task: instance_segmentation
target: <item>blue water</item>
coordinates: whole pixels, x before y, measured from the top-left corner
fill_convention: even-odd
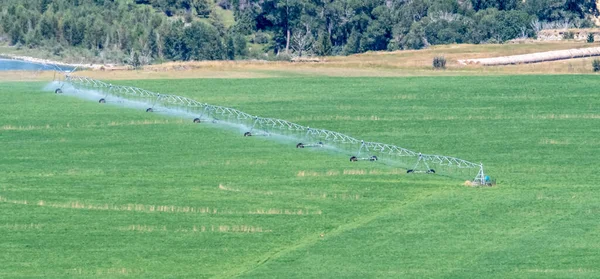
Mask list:
[[[35,71],[40,70],[57,70],[56,66],[52,65],[28,62],[19,60],[5,59],[0,58],[0,71],[15,70]],[[73,67],[62,66],[58,66],[61,71],[73,70]]]

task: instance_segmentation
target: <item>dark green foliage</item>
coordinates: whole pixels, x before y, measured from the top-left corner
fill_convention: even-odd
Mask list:
[[[187,12],[186,14],[185,12],[184,19],[186,23],[190,23],[192,22],[194,18],[191,12]]]
[[[158,33],[154,31],[151,31],[148,36],[148,44],[149,52],[152,57],[158,57],[160,53],[160,43],[158,39]]]
[[[130,64],[133,68],[138,69],[141,65],[139,54],[138,52],[134,52],[133,57]]]
[[[183,60],[182,54],[185,50],[183,46],[183,39],[184,35],[183,32],[184,26],[182,21],[177,21],[167,26],[164,32],[164,53],[165,58],[172,60]]]
[[[585,18],[585,14],[598,15],[598,11],[594,1],[586,0],[529,0],[523,2],[523,10],[528,13],[536,16],[539,20],[546,21],[559,21],[567,19],[570,20],[581,18]]]
[[[521,1],[515,0],[471,0],[472,5],[474,10],[478,11],[490,8],[495,8],[499,10],[509,10],[516,9]]]
[[[211,11],[211,9],[210,2],[207,0],[195,0],[192,5],[193,7],[196,11],[197,15],[201,17],[208,17]]]
[[[494,8],[480,11],[474,17],[480,21],[476,28],[479,32],[480,40],[493,40],[496,42],[501,42],[520,37],[528,37],[533,35],[533,31],[531,30],[530,23],[533,18],[525,12],[516,10],[506,11],[500,11]]]
[[[43,37],[39,29],[36,29],[35,31],[29,32],[25,35],[25,44],[30,48],[34,48],[40,46]]]
[[[226,41],[226,58],[229,60],[234,60],[235,58],[235,46],[234,41],[231,35],[228,35]]]
[[[454,20],[449,21],[447,20],[438,20],[429,22],[425,25],[424,30],[425,35],[428,43],[433,44],[438,44],[461,43],[468,42],[470,41],[469,34],[469,29],[472,27],[468,21]]]
[[[592,62],[593,71],[596,72],[600,71],[600,59],[594,59]]]
[[[420,49],[424,47],[425,46],[424,37],[425,39],[425,34],[424,29],[420,23],[416,22],[414,23],[413,23],[408,34],[403,38],[402,44],[404,48],[409,49]]]
[[[24,43],[25,40],[24,35],[22,31],[18,26],[14,25],[10,27],[9,32],[9,33],[11,40],[11,44],[14,45]]]
[[[378,21],[374,21],[373,23],[368,26],[366,30],[363,34],[360,43],[360,51],[375,50],[375,51],[388,49],[386,48],[389,42],[390,26],[386,26],[382,23]]]
[[[61,56],[63,51],[64,51],[64,50],[63,46],[59,44],[59,45],[54,46],[52,50],[52,54],[56,56]]]
[[[567,31],[563,33],[563,39],[574,39],[574,32],[570,31]]]
[[[591,17],[599,14],[594,1],[580,0],[470,0],[466,1],[448,0],[433,1],[429,0],[394,1],[373,0],[361,1],[333,0],[329,1],[307,0],[146,0],[125,1],[103,0],[0,0],[0,36],[6,37],[12,45],[20,44],[33,48],[45,48],[49,53],[56,44],[66,48],[84,48],[105,57],[107,53],[116,53],[125,58],[135,51],[157,58],[176,59],[220,59],[247,56],[246,40],[234,35],[230,38],[225,34],[238,34],[247,38],[254,44],[262,44],[253,51],[266,51],[271,54],[284,53],[295,56],[313,53],[317,55],[348,54],[384,50],[418,49],[437,44],[464,43],[501,43],[511,39],[532,37],[536,34],[531,20],[583,27],[592,26]],[[219,50],[206,50],[201,48],[221,46]],[[209,27],[198,27],[198,22],[207,23]],[[212,41],[194,42],[199,38]]]
[[[348,39],[347,43],[344,48],[344,54],[348,55],[358,53],[360,50],[360,35],[358,31],[357,30],[353,30],[350,35]]]
[[[248,49],[247,42],[246,38],[242,35],[237,33],[233,35],[233,39],[235,51],[235,56],[241,58],[245,58],[248,54]]]
[[[223,45],[215,28],[201,22],[193,22],[191,26],[183,29],[182,46],[180,55],[183,60],[218,60],[226,58]]]
[[[586,38],[587,43],[593,43],[595,41],[594,36],[594,34],[593,33],[589,33],[587,36],[587,40]]]
[[[324,31],[323,31],[321,32],[320,32],[315,45],[315,49],[314,50],[316,55],[321,56],[327,56],[332,54],[332,45],[331,40],[328,33]]]
[[[255,16],[249,9],[247,9],[242,12],[237,12],[236,15],[236,20],[235,25],[231,28],[236,32],[245,35],[249,35],[253,33],[256,29],[256,25]],[[255,34],[262,32],[260,31]],[[266,43],[268,42],[263,42]]]
[[[445,69],[446,67],[446,58],[443,56],[435,56],[433,60],[433,65],[434,69]]]
[[[252,42],[256,44],[266,44],[268,43],[270,38],[269,37],[266,32],[258,31],[253,36]]]
[[[210,24],[215,28],[219,35],[219,36],[224,37],[227,31],[224,23],[223,22],[223,18],[216,12],[214,12],[210,14],[209,19]]]

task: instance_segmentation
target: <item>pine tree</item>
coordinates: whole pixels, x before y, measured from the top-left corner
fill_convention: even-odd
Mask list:
[[[138,69],[141,65],[140,58],[138,52],[134,52],[132,62],[131,60],[131,65],[136,69]]]
[[[243,35],[239,34],[235,34],[233,38],[234,39],[235,51],[235,55],[238,57],[246,57],[248,54],[248,50],[246,38]]]
[[[226,38],[226,56],[228,60],[234,60],[235,58],[235,53],[236,51],[234,41],[232,36],[230,35],[229,34]]]
[[[195,10],[196,10],[198,16],[200,17],[204,17],[204,18],[208,17],[211,11],[211,6],[208,0],[196,0],[192,5]]]
[[[213,9],[210,14],[209,17],[209,21],[211,25],[215,28],[221,37],[225,36],[226,30],[225,24],[224,24],[222,16],[215,10],[217,9]]]
[[[160,48],[159,47],[157,37],[157,33],[154,31],[150,31],[148,39],[148,46],[150,51],[150,55],[153,57],[158,57],[160,56],[159,51]]]
[[[319,56],[324,56],[331,55],[332,49],[332,45],[330,37],[328,33],[327,32],[321,31],[320,33],[319,31],[318,39],[315,46],[315,53]]]
[[[358,53],[360,48],[360,36],[361,38],[360,32],[359,32],[355,29],[353,29],[350,36],[349,37],[346,45],[344,48],[344,53],[347,55]]]
[[[20,43],[24,43],[24,35],[22,29],[16,24],[15,24],[10,28],[11,45],[15,45]]]

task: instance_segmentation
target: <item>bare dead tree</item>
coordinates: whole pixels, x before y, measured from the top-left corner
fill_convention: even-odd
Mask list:
[[[565,18],[561,23],[563,29],[569,29],[569,28],[571,25],[570,20],[567,18]]]
[[[309,24],[304,24],[305,29],[301,29],[295,32],[292,36],[292,42],[291,46],[295,53],[300,57],[306,52],[312,51],[314,40],[314,38],[311,32]]]
[[[543,27],[542,28],[542,23],[536,18],[530,22],[531,29],[532,28],[536,35],[538,35],[540,31],[541,31]]]
[[[529,36],[527,36],[527,31],[526,33],[527,29],[526,26],[521,26],[520,28],[521,34],[519,38],[521,39],[525,39]]]

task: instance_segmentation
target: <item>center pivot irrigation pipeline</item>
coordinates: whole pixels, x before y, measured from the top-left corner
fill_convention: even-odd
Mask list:
[[[101,81],[81,76],[67,74],[54,93],[59,94],[71,87],[76,91],[85,93],[94,90],[103,93],[98,103],[105,103],[111,99],[135,101],[147,105],[146,112],[167,111],[171,109],[185,110],[189,115],[195,115],[192,121],[195,123],[210,122],[216,123],[221,121],[251,127],[243,134],[245,137],[278,135],[291,136],[305,140],[297,144],[295,148],[316,148],[328,146],[336,147],[348,150],[357,150],[355,155],[350,156],[350,162],[363,161],[383,161],[400,166],[407,169],[407,173],[414,173],[441,174],[468,180],[473,185],[484,185],[491,186],[496,183],[485,175],[483,164],[474,163],[458,158],[440,155],[425,154],[397,146],[388,144],[364,141],[333,131],[312,128],[280,119],[268,118],[253,115],[231,108],[207,104],[185,97],[168,94],[162,94],[135,87],[114,85]]]

